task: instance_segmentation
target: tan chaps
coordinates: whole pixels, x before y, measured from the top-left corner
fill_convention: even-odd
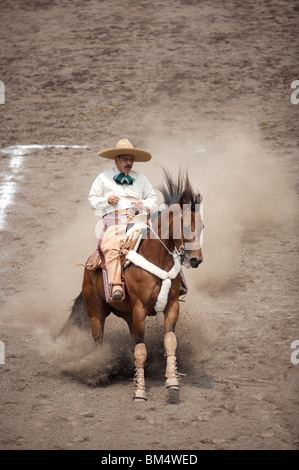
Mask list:
[[[112,282],[112,284],[121,286],[121,265],[119,259],[115,259],[119,253],[121,245],[125,237],[126,231],[126,223],[121,225],[112,225],[109,227],[107,229],[101,243],[101,250],[105,257],[106,267],[108,278],[109,286]]]

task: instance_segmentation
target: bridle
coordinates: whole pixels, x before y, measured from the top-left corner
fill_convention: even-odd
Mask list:
[[[182,210],[179,217],[181,221],[180,231],[181,237],[181,241],[180,245],[178,249],[176,249],[179,256],[181,265],[183,265],[185,253],[185,249],[183,235],[183,221],[184,213]]]
[[[179,216],[180,220],[180,244],[178,248],[177,247],[172,251],[170,251],[168,247],[165,244],[160,237],[155,231],[150,223],[146,220],[146,222],[149,228],[156,238],[173,258],[177,257],[180,261],[180,264],[183,265],[184,261],[185,252],[185,248],[183,234],[183,222],[184,216],[188,209],[183,210],[182,208]]]
[[[169,254],[180,259],[180,263],[182,266],[184,261],[185,249],[183,235],[183,220],[184,212],[181,212],[179,216],[181,222],[180,231],[181,236],[179,248],[175,247],[176,248],[172,251],[169,250],[157,233],[156,233],[151,225],[149,225],[149,228],[155,236],[163,246]]]

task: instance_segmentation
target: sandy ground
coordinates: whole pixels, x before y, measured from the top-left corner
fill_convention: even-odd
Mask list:
[[[27,152],[18,168],[13,168],[11,154],[1,153],[0,168],[1,181],[14,181],[16,191],[5,213],[5,224],[1,233],[1,293],[0,339],[5,348],[5,363],[0,365],[0,449],[101,449],[105,450],[298,449],[298,355],[290,346],[298,337],[298,246],[297,221],[299,104],[291,103],[291,83],[298,78],[298,7],[294,1],[272,0],[268,2],[167,0],[151,2],[145,0],[61,1],[38,0],[0,1],[1,26],[0,78],[5,86],[5,104],[1,105],[1,149],[17,145],[77,145],[89,148],[49,148]],[[180,166],[189,170],[190,180],[203,194],[205,226],[204,241],[204,263],[196,270],[185,271],[189,287],[177,327],[179,369],[182,374],[179,402],[169,403],[164,384],[163,317],[152,317],[147,320],[146,341],[149,353],[146,372],[148,402],[139,405],[132,401],[133,384],[132,347],[125,324],[111,315],[108,319],[104,346],[97,352],[89,333],[74,330],[67,338],[55,339],[69,315],[72,302],[81,289],[82,269],[73,265],[84,262],[97,243],[95,231],[98,221],[86,202],[93,179],[110,164],[97,158],[98,149],[112,147],[123,137],[154,154],[151,164],[136,164],[135,169],[146,174],[156,187],[162,182],[161,163],[175,174]]]

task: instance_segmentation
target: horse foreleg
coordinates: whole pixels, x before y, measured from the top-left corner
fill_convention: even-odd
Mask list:
[[[145,388],[144,370],[144,366],[147,356],[146,347],[144,343],[140,343],[135,346],[134,355],[136,372],[135,375],[135,383],[134,400],[147,400]]]
[[[146,347],[144,343],[144,333],[146,313],[142,305],[139,302],[134,305],[132,319],[133,331],[136,344],[134,351],[135,366],[136,370],[135,377],[135,383],[134,400],[147,400],[145,388],[144,369],[145,362],[147,357],[147,352]]]
[[[179,312],[179,303],[176,301],[169,305],[165,312],[165,330],[164,345],[167,358],[166,370],[165,374],[166,378],[166,387],[169,389],[173,389],[177,390],[179,388],[179,384],[177,370],[176,352],[177,346],[177,342],[175,332],[175,326],[178,318]]]
[[[176,353],[177,343],[176,336],[174,332],[169,332],[165,334],[164,340],[164,344],[167,358],[166,370],[165,374],[166,378],[166,388],[178,389],[179,385],[177,370]]]
[[[90,318],[90,322],[91,332],[95,342],[98,344],[102,344],[103,340],[105,319],[109,315],[109,311],[107,309],[106,304],[103,298],[97,295],[94,285],[91,281],[90,277],[89,272],[85,271],[83,283],[82,288],[82,293],[85,303],[87,312]]]

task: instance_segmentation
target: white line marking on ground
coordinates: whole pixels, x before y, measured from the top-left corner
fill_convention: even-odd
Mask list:
[[[42,145],[34,144],[32,145],[22,145],[12,146],[2,149],[1,152],[7,155],[10,155],[9,167],[9,171],[5,174],[0,186],[0,230],[3,230],[5,226],[6,212],[8,207],[12,204],[14,196],[17,190],[17,180],[21,179],[19,173],[24,160],[24,156],[34,150],[55,149],[87,149],[90,147],[75,145]]]

